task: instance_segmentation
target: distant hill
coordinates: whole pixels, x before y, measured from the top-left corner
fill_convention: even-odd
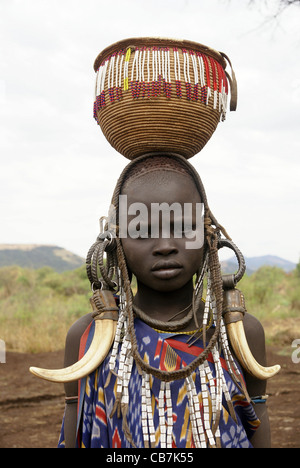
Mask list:
[[[296,264],[287,260],[281,258],[276,256],[271,255],[268,255],[264,256],[247,258],[247,256],[245,259],[247,267],[252,270],[256,270],[262,266],[273,266],[278,267],[282,269],[287,272],[289,272],[295,269],[296,268]]]
[[[48,266],[59,272],[75,269],[81,266],[85,263],[85,259],[61,247],[51,245],[21,244],[0,244],[0,267],[6,266],[17,265],[24,267],[36,269],[46,266]],[[262,266],[275,266],[281,268],[287,272],[291,271],[296,268],[296,264],[276,256],[268,255],[256,257],[245,257],[247,274],[250,275]],[[221,261],[221,264],[223,273],[234,273],[237,269],[237,262],[235,256],[227,260]]]
[[[84,259],[65,249],[57,246],[50,245],[12,244],[0,244],[0,267],[15,265],[27,268],[37,269],[45,266],[49,266],[59,273],[61,272],[78,268],[83,265],[85,261]]]
[[[265,256],[251,257],[245,257],[246,267],[246,274],[250,275],[259,268],[263,266],[272,266],[277,267],[282,269],[286,272],[290,272],[296,268],[296,264],[294,263],[276,256],[270,255]],[[233,257],[221,262],[223,273],[232,273],[236,271],[237,267],[237,261],[235,257]]]

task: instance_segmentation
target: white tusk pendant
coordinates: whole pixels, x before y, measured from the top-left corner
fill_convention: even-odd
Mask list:
[[[90,374],[92,372],[101,364],[107,355],[114,340],[116,327],[116,321],[108,319],[95,320],[95,328],[93,340],[86,354],[76,363],[68,367],[60,369],[45,369],[34,367],[30,367],[30,372],[36,376],[49,381],[60,383],[65,383],[79,380]]]
[[[248,345],[244,330],[243,321],[239,321],[237,322],[230,323],[226,325],[227,331],[232,347],[237,358],[240,363],[247,372],[253,376],[261,380],[265,380],[274,376],[279,372],[281,368],[280,365],[276,365],[269,367],[265,367],[261,365],[256,361],[251,352]]]
[[[265,367],[259,364],[255,359],[249,347],[245,333],[243,321],[243,318],[246,311],[243,294],[239,290],[234,288],[235,289],[224,290],[223,301],[223,315],[228,336],[236,357],[244,369],[253,376],[261,380],[265,380],[272,377],[278,373],[281,369],[280,365],[276,365],[269,367]]]
[[[103,361],[106,357],[114,341],[118,317],[118,309],[112,291],[103,289],[95,291],[90,301],[94,312],[95,320],[95,328],[93,338],[89,348],[86,353],[79,361],[68,367],[60,369],[45,369],[34,367],[30,367],[30,372],[36,376],[49,381],[60,383],[65,383],[80,380],[95,370]],[[98,308],[99,302],[101,307]]]

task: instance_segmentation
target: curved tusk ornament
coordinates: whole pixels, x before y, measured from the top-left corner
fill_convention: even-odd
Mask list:
[[[108,290],[96,290],[91,301],[95,316],[95,326],[94,335],[90,346],[87,352],[79,361],[68,367],[60,369],[45,369],[34,367],[30,367],[30,372],[36,376],[48,381],[59,383],[65,383],[79,380],[85,377],[95,370],[103,361],[106,357],[114,341],[118,316],[118,310],[112,292]],[[100,313],[95,303],[100,298],[104,307]]]
[[[79,380],[90,374],[92,372],[101,364],[107,355],[113,342],[115,336],[116,322],[108,319],[101,320],[96,320],[95,325],[94,337],[90,346],[86,354],[76,363],[68,367],[61,369],[45,369],[34,367],[30,367],[30,372],[36,376],[49,381],[60,383],[65,383]]]
[[[236,357],[244,369],[251,375],[261,380],[266,380],[276,375],[281,369],[280,365],[276,365],[269,367],[265,367],[258,363],[253,356],[248,344],[244,329],[243,318],[246,311],[245,309],[244,298],[242,294],[239,290],[234,288],[234,289],[225,290],[223,300],[223,315],[228,336]]]
[[[244,330],[243,321],[238,321],[238,322],[227,324],[227,332],[232,346],[236,356],[238,360],[243,367],[248,373],[257,378],[261,380],[265,380],[270,378],[276,375],[281,369],[280,365],[276,365],[269,367],[265,367],[261,365],[256,361],[251,352],[248,345]]]

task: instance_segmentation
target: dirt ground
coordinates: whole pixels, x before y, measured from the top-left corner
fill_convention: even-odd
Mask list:
[[[0,364],[0,448],[56,448],[64,409],[64,396],[63,385],[43,381],[31,375],[27,369],[31,366],[50,368],[61,367],[63,359],[63,351],[35,355],[15,353],[6,353],[6,363]],[[280,364],[282,368],[281,372],[268,382],[268,388],[269,399],[268,403],[272,435],[272,448],[300,448],[300,364],[293,364],[291,357],[291,352],[285,356],[279,355],[275,348],[269,348],[268,353],[269,364]]]

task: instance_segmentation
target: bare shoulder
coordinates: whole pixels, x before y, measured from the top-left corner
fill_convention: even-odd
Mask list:
[[[93,319],[91,312],[78,319],[70,328],[67,334],[65,347],[64,366],[67,367],[71,365],[78,361],[80,342],[82,336],[85,331]],[[67,396],[72,396],[77,395],[78,384],[76,380],[75,382],[64,383],[65,391]]]
[[[266,366],[267,364],[265,338],[265,334],[264,329],[261,323],[257,318],[247,312],[244,317],[244,325],[245,333],[249,347],[254,357],[260,365]],[[268,415],[268,410],[266,404],[257,404],[254,408],[258,418],[260,420],[261,424],[254,435],[251,439],[252,447],[261,448],[270,448],[271,444],[270,437],[270,427]],[[247,389],[250,397],[261,396],[267,393],[267,380],[260,380],[244,372]]]
[[[264,330],[262,325],[260,321],[253,315],[247,312],[246,312],[244,316],[244,322],[245,332],[247,328],[247,332],[252,333],[250,332],[259,333],[263,333],[264,335]]]
[[[264,329],[261,323],[257,318],[247,312],[244,317],[244,326],[246,338],[250,349],[253,356],[257,362],[263,366],[267,365],[266,353],[265,336]],[[250,396],[262,395],[266,393],[266,381],[257,379],[244,371],[244,374],[248,391]]]
[[[257,318],[247,312],[244,317],[244,325],[245,333],[250,349],[252,353],[255,358],[260,364],[265,365],[266,354],[265,345],[265,334],[264,329],[261,323]]]
[[[93,319],[91,312],[81,317],[72,325],[68,331],[66,339],[65,352],[65,366],[71,365],[78,360],[78,356],[81,337]]]

